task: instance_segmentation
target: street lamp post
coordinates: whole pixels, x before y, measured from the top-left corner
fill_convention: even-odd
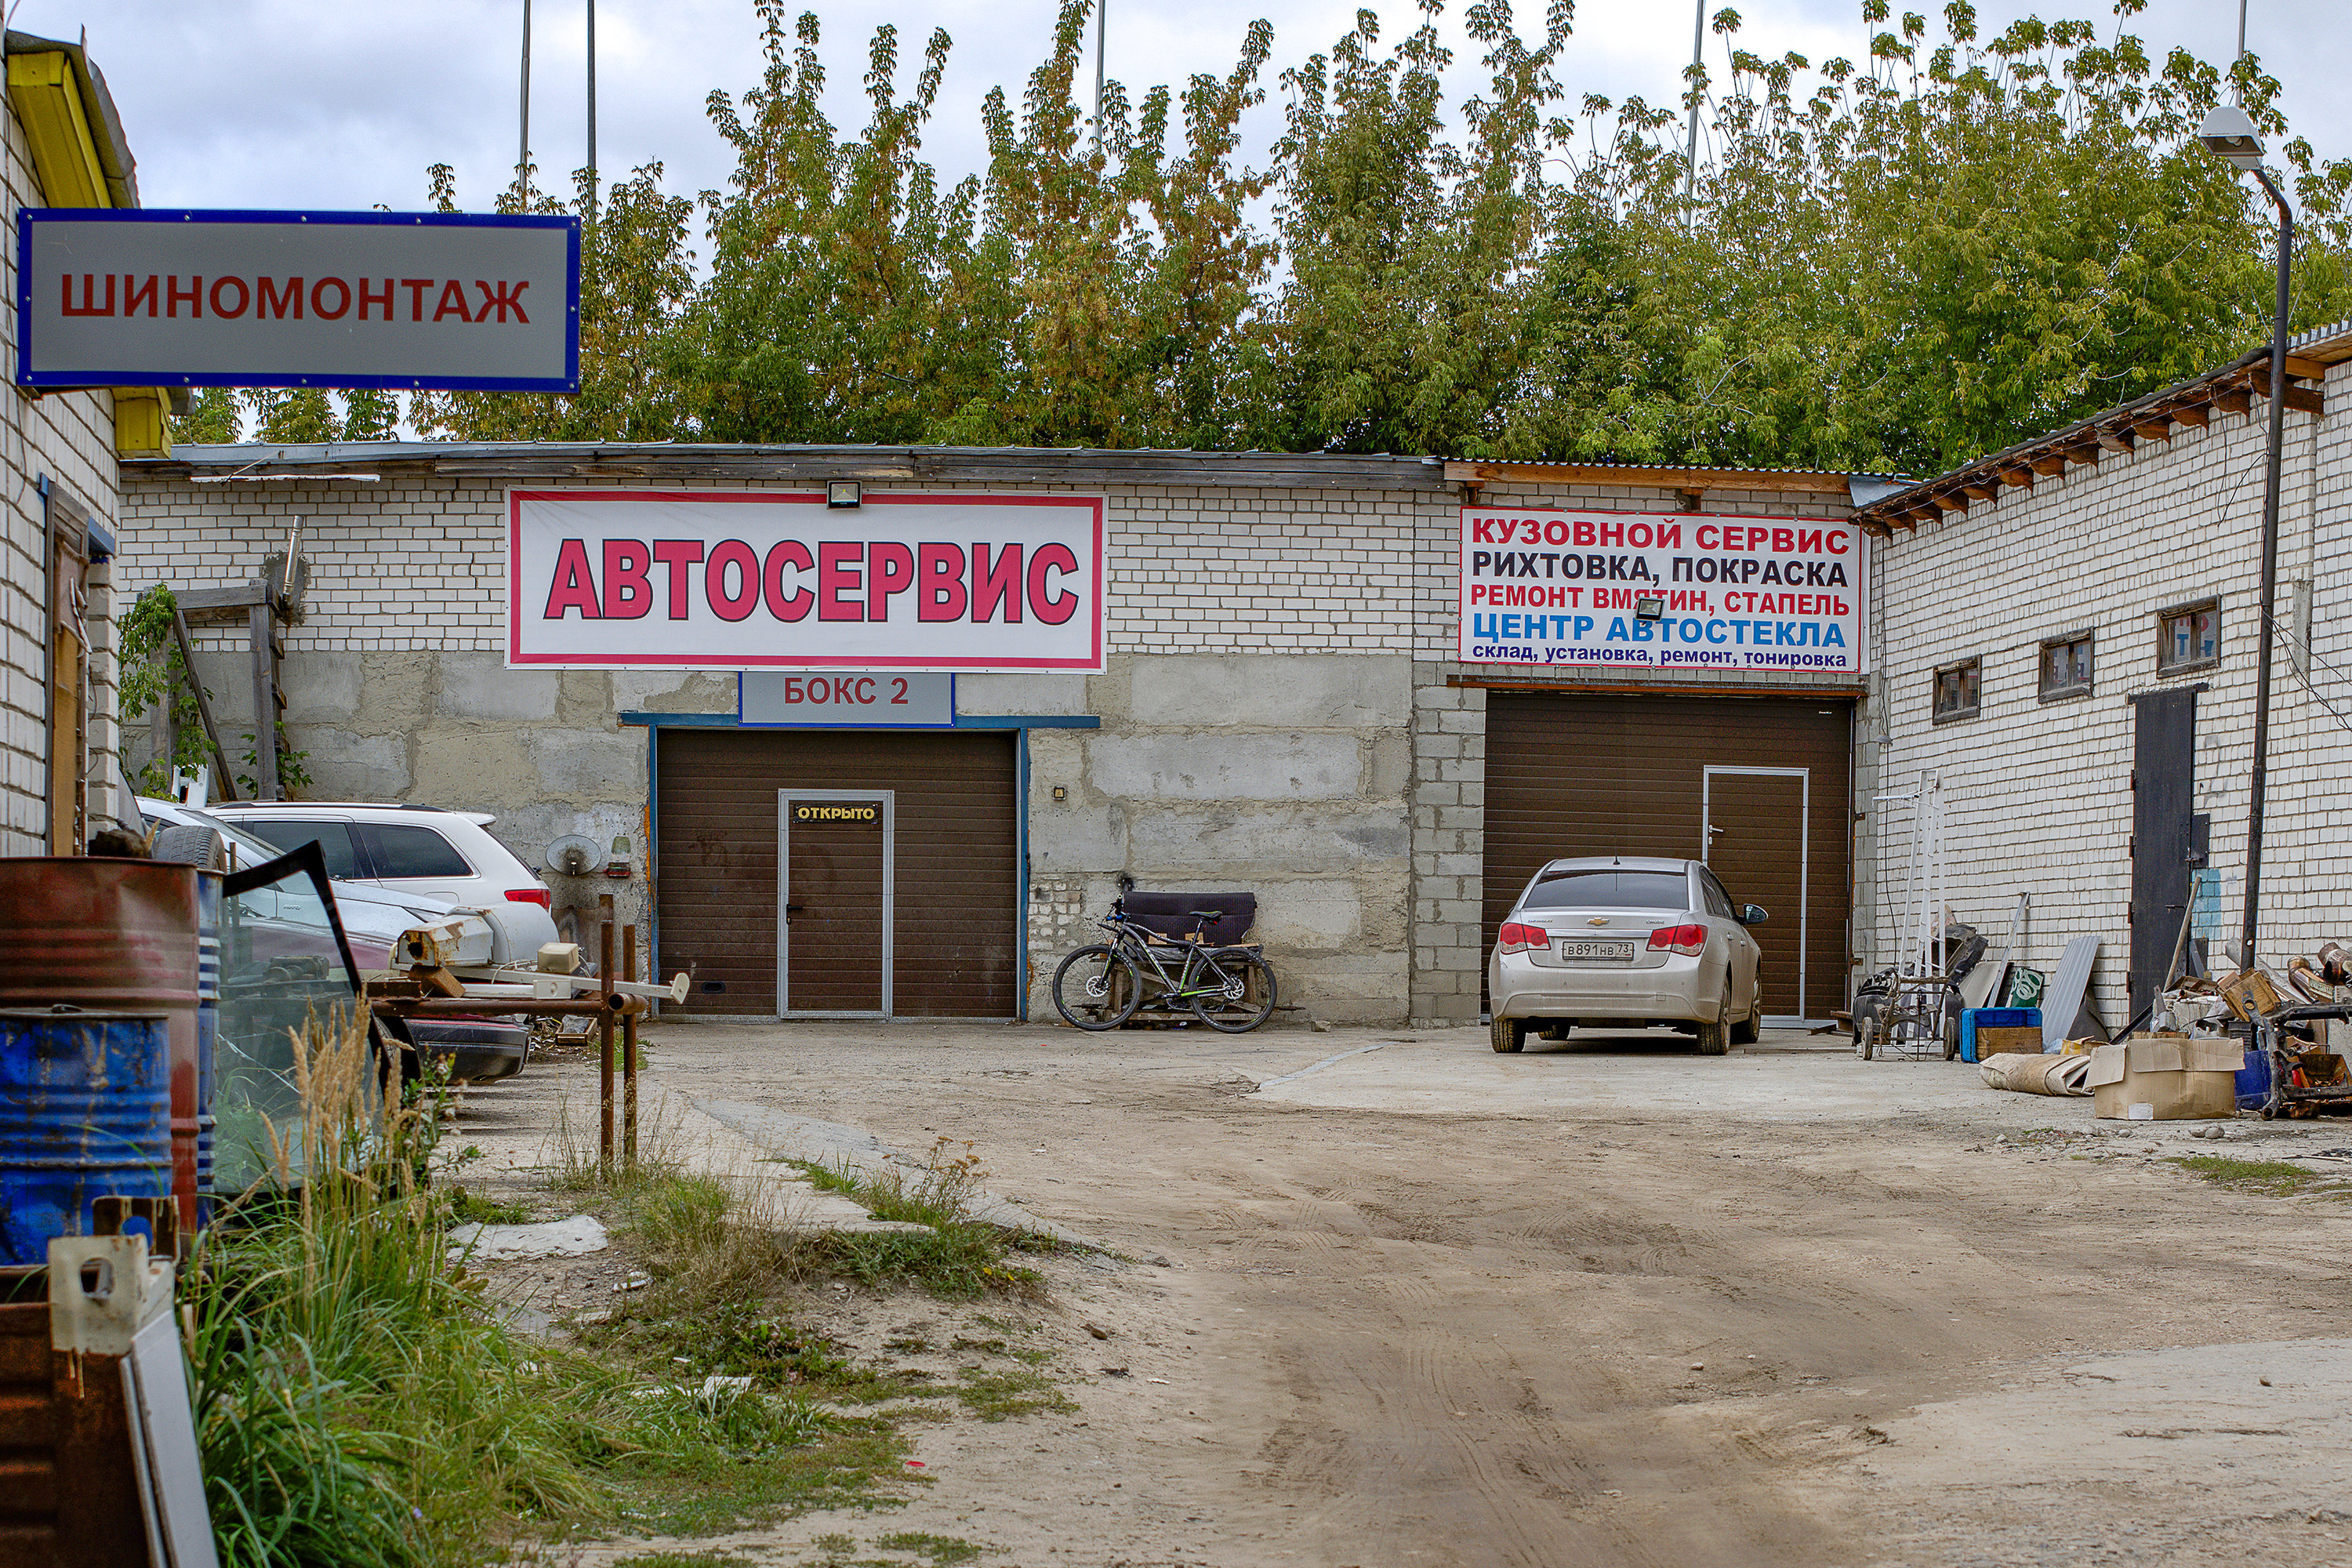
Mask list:
[[[2250,117],[2242,107],[2228,104],[2209,111],[2197,133],[2205,149],[2254,177],[2278,213],[2276,292],[2269,374],[2269,414],[2259,596],[2259,624],[2241,966],[2250,971],[2255,963],[2266,775],[2284,417],[2285,364],[2288,351],[2294,215],[2288,201],[2261,163],[2264,150]]]

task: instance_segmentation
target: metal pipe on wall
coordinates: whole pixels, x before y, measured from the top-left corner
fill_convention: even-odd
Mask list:
[[[520,67],[520,141],[517,182],[521,210],[528,210],[530,192],[530,163],[529,142],[530,67],[530,0],[523,0]]]
[[[43,784],[43,850],[53,851],[56,844],[55,784],[57,742],[55,717],[56,665],[57,534],[53,509],[54,484],[45,474],[36,477],[36,489],[41,503],[41,529],[43,540],[42,595],[37,621],[42,645],[42,724],[45,738]]]
[[[2252,172],[2278,211],[2276,298],[2270,368],[2270,398],[2258,609],[2259,622],[2241,966],[2251,970],[2256,961],[2271,693],[2271,668],[2274,651],[2280,495],[2282,481],[2285,384],[2291,301],[2291,265],[2294,223],[2292,209],[2267,173],[2257,166]]]

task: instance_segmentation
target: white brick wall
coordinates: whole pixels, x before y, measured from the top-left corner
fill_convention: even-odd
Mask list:
[[[0,579],[0,856],[47,853],[48,817],[45,784],[48,753],[45,697],[47,624],[44,522],[38,480],[46,478],[109,522],[121,512],[117,462],[112,448],[112,403],[110,392],[53,394],[37,397],[13,386],[16,325],[14,310],[0,312],[12,386],[0,393],[0,526],[5,569]],[[87,625],[91,649],[88,771],[92,826],[110,822],[114,773],[113,627],[104,594],[95,579]],[[5,155],[0,162],[9,212],[42,203],[23,129],[11,108],[5,116]],[[11,300],[16,297],[16,248],[0,246],[0,280]]]
[[[1398,651],[1414,637],[1413,616],[1432,590],[1417,581],[1433,502],[1453,514],[1446,499],[1404,492],[1227,491],[1130,487],[1108,489],[1110,652]],[[289,647],[343,651],[503,650],[504,487],[473,482],[390,479],[377,485],[346,482],[194,485],[173,480],[135,482],[121,581],[131,596],[158,579],[184,588],[249,580],[266,552],[282,548],[294,517],[304,518],[302,552],[313,563],[306,622],[290,633]],[[1055,493],[1079,486],[901,486],[893,489]]]
[[[2032,893],[2032,958],[2048,971],[2071,936],[2102,937],[2096,995],[2110,1027],[2126,1022],[2135,694],[2178,684],[2206,684],[2198,700],[2194,810],[2211,815],[2211,865],[2222,873],[2223,931],[2234,942],[2242,895],[2251,753],[2266,404],[2258,399],[2248,416],[2214,411],[2210,424],[2036,483],[1880,549],[1882,731],[1865,723],[1863,762],[1878,761],[1878,789],[1906,788],[1924,767],[1943,769],[1953,911],[1999,937],[2018,891]],[[2282,637],[2274,667],[2263,881],[2263,952],[2273,963],[2352,931],[2352,846],[2343,831],[2342,786],[2352,752],[2352,636],[2345,626],[2347,421],[2338,409],[2352,394],[2352,375],[2330,376],[2327,416],[2287,414],[2280,562]],[[2159,677],[2156,611],[2214,595],[2221,599],[2222,650],[2220,668]],[[2037,697],[2040,640],[2080,626],[2096,632],[2093,695],[2045,702]],[[1931,722],[1932,669],[1971,656],[1984,659],[1980,717],[1940,725]],[[2292,673],[2285,622],[2289,582],[2315,580],[2315,660],[2308,688]],[[1879,870],[1865,860],[1858,870],[1856,930],[1873,937],[1873,963],[1892,962],[1892,918]]]

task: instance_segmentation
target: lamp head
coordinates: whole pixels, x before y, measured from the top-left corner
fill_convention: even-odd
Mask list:
[[[2250,117],[2242,108],[2235,105],[2218,105],[2208,112],[2198,128],[2197,138],[2205,149],[2243,173],[2259,168],[2266,150]]]

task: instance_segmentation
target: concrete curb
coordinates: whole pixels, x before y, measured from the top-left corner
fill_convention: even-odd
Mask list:
[[[885,1142],[867,1131],[740,1102],[679,1096],[697,1111],[771,1156],[869,1173],[892,1166],[920,1169],[924,1162]],[[1115,1248],[1037,1215],[1000,1194],[979,1193],[970,1209],[973,1218],[1004,1229],[1037,1233],[1074,1247],[1110,1255]]]

